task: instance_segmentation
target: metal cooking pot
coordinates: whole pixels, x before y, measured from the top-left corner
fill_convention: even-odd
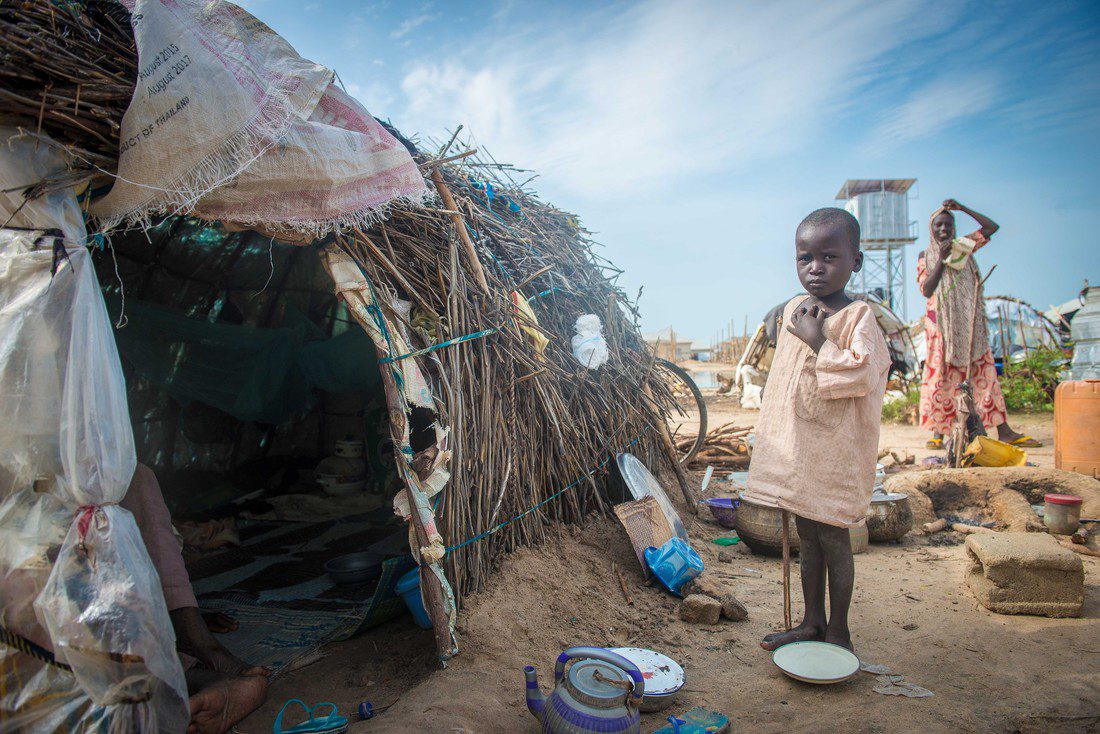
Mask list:
[[[324,564],[324,569],[336,584],[356,584],[374,580],[381,575],[381,564],[386,558],[378,553],[366,551],[348,554],[331,559]]]
[[[870,541],[875,542],[894,542],[899,540],[911,530],[914,522],[907,495],[903,493],[876,493],[872,494],[870,506],[867,513],[867,528]]]
[[[740,502],[735,519],[735,528],[740,538],[754,553],[777,556],[782,554],[782,510],[747,500],[742,492],[739,497]],[[793,514],[789,521],[789,543],[792,550],[796,550],[800,545]]]

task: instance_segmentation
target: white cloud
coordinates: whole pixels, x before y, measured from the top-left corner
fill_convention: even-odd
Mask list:
[[[917,88],[897,106],[882,116],[871,135],[870,145],[882,151],[912,141],[934,139],[958,125],[980,119],[987,130],[997,129],[1009,136],[1021,134],[1059,136],[1073,130],[1091,130],[1100,108],[1100,51],[1093,29],[1076,18],[1073,4],[1001,3],[982,16],[963,16],[941,25],[950,31],[927,38],[907,55],[902,81]]]
[[[394,30],[390,34],[390,38],[396,40],[404,37],[417,28],[439,17],[438,13],[422,13],[405,20]]]
[[[359,101],[371,111],[384,119],[387,115],[388,110],[392,107],[395,102],[394,95],[390,88],[382,84],[369,82],[362,84],[351,82],[345,82],[345,88],[348,94]]]
[[[818,131],[830,116],[849,107],[851,94],[866,80],[867,68],[900,43],[914,20],[915,5],[905,2],[865,6],[854,3],[762,3],[730,7],[729,3],[699,0],[681,3],[647,2],[618,14],[597,16],[596,30],[584,33],[574,23],[553,35],[540,28],[515,28],[495,38],[478,39],[476,54],[465,48],[442,60],[414,64],[401,83],[408,106],[395,117],[434,135],[461,121],[490,144],[496,157],[539,169],[548,181],[564,183],[577,194],[603,197],[666,187],[672,179],[724,170],[733,173],[752,161],[793,151]]]
[[[915,140],[929,138],[969,118],[983,114],[992,108],[999,98],[1000,82],[993,74],[978,73],[970,76],[950,75],[939,78],[919,89],[897,108],[887,113],[872,138],[877,145],[885,146],[891,143],[904,143]]]

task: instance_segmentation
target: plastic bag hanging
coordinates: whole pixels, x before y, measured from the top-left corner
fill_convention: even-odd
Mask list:
[[[602,334],[602,324],[598,316],[594,314],[586,314],[579,317],[575,324],[575,334],[572,338],[572,348],[575,358],[583,365],[591,370],[596,370],[607,362],[609,358],[608,346]]]
[[[111,328],[87,250],[64,247],[57,237],[38,231],[0,230],[0,385],[0,465],[24,487],[39,474],[55,476],[53,492],[67,510],[70,524],[52,568],[34,603],[35,616],[46,631],[56,659],[72,667],[72,676],[94,704],[112,708],[111,731],[183,731],[188,720],[186,687],[160,585],[132,515],[116,505],[127,490],[137,464],[123,378]]]
[[[61,547],[73,516],[53,494],[26,489],[11,495],[0,504],[0,593],[3,626],[39,649],[50,650],[49,636],[37,619],[32,603],[44,587],[52,567],[52,559]],[[0,644],[0,731],[25,731],[66,732],[74,729],[78,722],[81,731],[109,731],[112,720],[120,713],[116,707],[96,707],[81,688],[72,673],[15,647]]]

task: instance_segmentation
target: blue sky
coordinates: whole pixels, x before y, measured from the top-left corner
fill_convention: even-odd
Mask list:
[[[925,238],[927,216],[951,196],[996,219],[1003,228],[978,259],[984,270],[999,263],[986,292],[1019,296],[1044,309],[1073,297],[1088,277],[1100,284],[1100,5],[1095,2],[631,2],[384,2],[247,0],[241,4],[288,39],[302,55],[335,69],[348,89],[379,117],[388,118],[407,134],[440,137],[460,123],[498,159],[540,172],[533,185],[545,199],[577,213],[605,247],[605,255],[626,271],[620,282],[632,296],[642,286],[642,327],[649,331],[673,324],[679,333],[707,340],[728,321],[755,323],[768,308],[798,291],[793,254],[793,230],[806,212],[829,204],[845,178],[914,177],[919,180],[909,207],[921,237],[907,256],[910,279]],[[915,284],[909,287],[909,316],[916,317],[922,308]]]

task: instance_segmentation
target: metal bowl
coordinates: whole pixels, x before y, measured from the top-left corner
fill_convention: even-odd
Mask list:
[[[381,576],[381,564],[384,559],[382,555],[372,552],[356,552],[331,559],[324,564],[324,569],[333,581],[338,584],[353,584],[369,582]]]
[[[643,713],[651,713],[658,712],[670,707],[675,702],[678,692],[662,695],[655,695],[645,694],[639,706],[639,710]]]
[[[685,671],[675,660],[659,652],[635,647],[607,648],[633,663],[642,673],[645,680],[646,689],[639,706],[640,711],[647,713],[660,711],[672,705],[686,681]]]
[[[742,492],[736,514],[735,527],[739,537],[750,549],[753,553],[765,555],[782,555],[782,509],[756,503],[746,499]],[[799,540],[793,516],[789,519],[789,544],[792,551],[798,550]]]

